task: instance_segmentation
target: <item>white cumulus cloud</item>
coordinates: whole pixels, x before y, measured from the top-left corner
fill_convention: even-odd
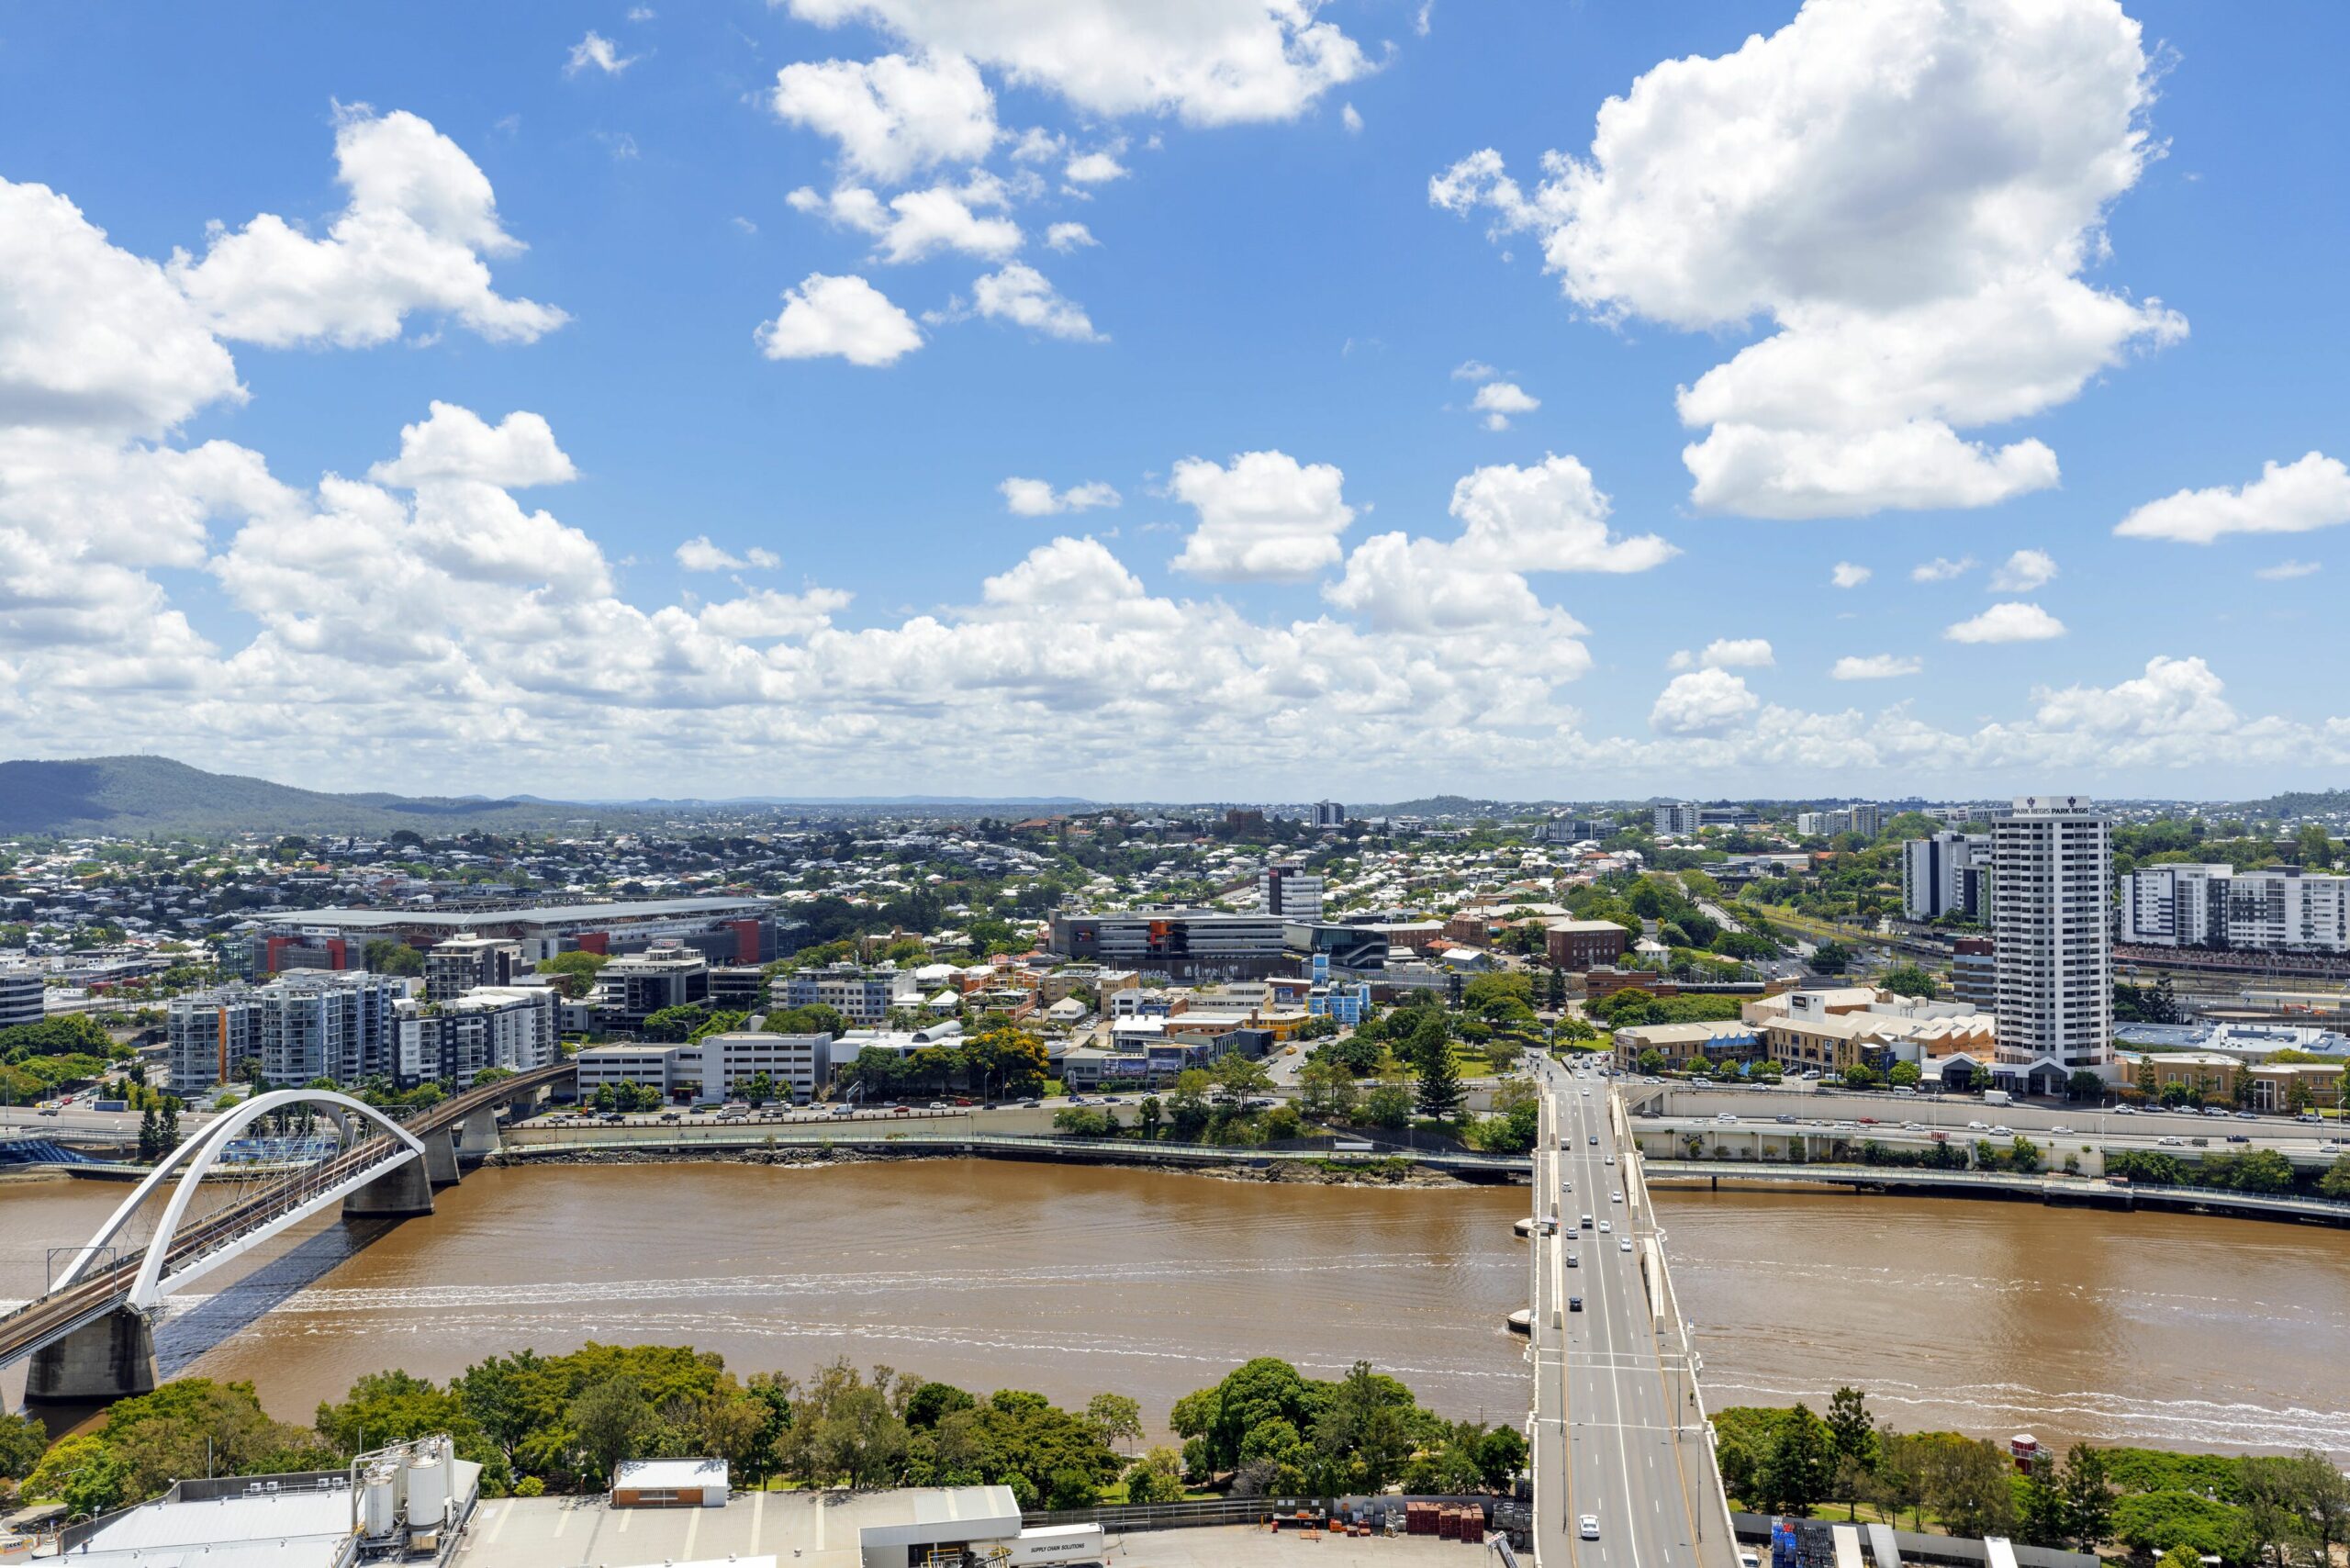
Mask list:
[[[998,488],[1006,500],[1007,510],[1016,516],[1040,517],[1121,505],[1121,498],[1116,489],[1105,482],[1091,481],[1056,491],[1047,480],[1013,476],[1002,480]]]
[[[1118,149],[1101,149],[1071,158],[1064,167],[1064,177],[1077,185],[1091,185],[1108,183],[1125,177],[1130,172],[1118,159]]]
[[[2066,628],[2058,620],[2036,604],[2010,601],[1994,605],[1978,615],[1947,627],[1943,634],[1950,641],[1971,644],[2001,644],[2046,640],[2065,635]]]
[[[1869,566],[1840,561],[1831,569],[1831,581],[1833,586],[1841,589],[1855,588],[1866,583],[1874,574]]]
[[[1025,263],[1013,262],[994,274],[980,276],[973,284],[973,308],[980,317],[1007,320],[1050,337],[1080,342],[1102,342],[1083,308],[1059,295],[1042,274]]]
[[[738,571],[755,568],[772,569],[781,566],[781,558],[776,553],[762,547],[748,547],[738,556],[713,543],[707,535],[700,535],[681,543],[675,549],[675,558],[684,569],[696,572]]]
[[[1169,494],[1194,510],[1199,521],[1172,565],[1178,570],[1214,581],[1302,581],[1341,559],[1338,539],[1356,515],[1343,498],[1343,474],[1335,465],[1301,463],[1278,450],[1240,454],[1225,465],[1192,456],[1176,462],[1170,472]]]
[[[1742,678],[1719,669],[1706,669],[1676,676],[1659,695],[1650,715],[1651,727],[1665,735],[1710,734],[1726,730],[1755,711],[1760,700],[1748,689]]]
[[[562,309],[496,293],[486,258],[518,254],[524,247],[502,228],[490,182],[456,143],[412,113],[378,114],[359,105],[341,111],[335,140],[338,178],[351,199],[319,239],[276,215],[261,214],[238,230],[217,230],[201,259],[175,252],[168,269],[172,281],[194,302],[217,334],[277,347],[311,342],[359,347],[390,341],[411,311],[441,311],[492,341],[532,341],[569,319]]]
[[[778,318],[761,324],[755,337],[766,356],[776,360],[836,356],[863,366],[886,366],[921,346],[922,335],[912,319],[860,276],[811,274],[783,295],[785,305]]]
[[[1832,678],[1841,681],[1887,679],[1914,676],[1922,670],[1922,661],[1914,657],[1881,654],[1871,655],[1845,655],[1837,660],[1830,672]]]
[[[939,162],[972,162],[986,155],[998,136],[992,95],[971,62],[952,53],[917,58],[893,53],[867,62],[843,60],[794,62],[779,70],[769,105],[779,118],[835,140],[845,168],[876,180],[894,184]]]
[[[1023,86],[1046,89],[1094,115],[1169,114],[1195,126],[1294,119],[1329,89],[1368,73],[1373,65],[1337,24],[1318,19],[1310,0],[1189,0],[1181,6],[1148,0],[784,0],[794,17],[822,26],[866,22],[923,51],[977,61]]]
[[[1972,557],[1958,558],[1936,557],[1913,567],[1909,575],[1913,582],[1926,583],[1952,580],[1974,569],[1977,564]]]
[[[2184,490],[2134,509],[2114,530],[2118,535],[2208,544],[2228,534],[2305,532],[2350,521],[2350,472],[2342,462],[2314,450],[2290,464],[2266,463],[2260,477],[2242,487]]]
[[[1472,409],[1485,415],[1484,424],[1487,429],[1497,431],[1509,430],[1511,416],[1533,412],[1540,408],[1539,399],[1525,391],[1515,383],[1494,380],[1479,386],[1472,404]]]
[[[426,420],[402,428],[399,457],[371,465],[368,477],[380,484],[408,488],[442,480],[469,480],[509,489],[568,482],[577,476],[572,460],[558,447],[547,420],[534,412],[514,411],[494,427],[468,409],[437,400],[431,401]]]
[[[1527,192],[1491,148],[1469,155],[1430,180],[1430,201],[1456,211],[1491,210],[1497,232],[1533,232],[1572,302],[1603,318],[1644,317],[1688,330],[1723,330],[1764,319],[1776,330],[1679,393],[1680,417],[1707,432],[1684,452],[1700,507],[1777,519],[1860,515],[1882,510],[1982,506],[2058,482],[2056,454],[2029,435],[1997,447],[1958,432],[2027,417],[2074,398],[2092,376],[2187,331],[2177,312],[2088,286],[2077,274],[2104,257],[2103,215],[2158,151],[2145,127],[2154,75],[2137,24],[2109,0],[1810,0],[1787,25],[1728,54],[1662,62],[1602,106],[1587,154],[1550,154],[1540,185]]]
[[[1991,590],[2000,592],[2031,592],[2059,576],[2056,563],[2049,554],[2039,549],[2026,548],[2016,551],[1990,577],[1988,586]]]
[[[1082,248],[1098,246],[1099,242],[1084,223],[1072,221],[1052,223],[1047,229],[1046,243],[1056,252],[1065,252]]]
[[[845,185],[823,196],[806,186],[794,190],[785,198],[791,207],[875,237],[877,259],[892,265],[918,262],[943,252],[953,252],[1002,261],[1020,250],[1024,236],[1015,220],[998,215],[983,216],[974,208],[1001,202],[1004,196],[1000,183],[983,175],[960,187],[942,185],[899,194],[885,203],[869,188]]]

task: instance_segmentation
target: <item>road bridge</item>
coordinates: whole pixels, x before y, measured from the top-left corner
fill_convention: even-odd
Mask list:
[[[337,1203],[349,1216],[394,1216],[431,1212],[431,1187],[458,1180],[460,1156],[496,1137],[497,1113],[571,1078],[575,1068],[567,1060],[461,1092],[401,1122],[343,1094],[320,1090],[284,1090],[254,1096],[208,1123],[154,1168],[37,1299],[0,1319],[0,1367],[31,1357],[28,1401],[84,1402],[147,1392],[156,1383],[151,1320],[167,1295]],[[188,1211],[234,1140],[263,1116],[294,1109],[323,1114],[337,1129],[337,1148],[327,1157],[286,1171],[193,1220]],[[151,1237],[131,1247],[143,1210],[170,1187]]]
[[[1606,1079],[1538,1058],[1534,1071],[1543,1099],[1534,1172],[1529,1357],[1536,1372],[1528,1462],[1534,1480],[1533,1550],[1539,1568],[1737,1568],[1737,1549],[1696,1378],[1697,1361],[1673,1294],[1637,1148]]]

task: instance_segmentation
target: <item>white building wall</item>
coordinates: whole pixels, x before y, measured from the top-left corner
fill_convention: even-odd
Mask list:
[[[2112,1068],[2109,823],[2084,797],[2032,797],[2017,800],[2013,812],[1993,825],[1998,1038],[1998,1064],[2020,1070],[2044,1061],[2066,1073],[2082,1069],[2109,1072]]]

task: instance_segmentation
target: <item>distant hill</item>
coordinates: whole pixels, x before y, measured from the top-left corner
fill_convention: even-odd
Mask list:
[[[0,762],[0,834],[105,833],[124,835],[215,831],[319,831],[388,832],[400,826],[449,828],[528,825],[578,815],[580,808],[561,803],[469,797],[406,797],[382,792],[339,794],[304,790],[253,778],[210,773],[162,756],[132,756],[71,760]]]

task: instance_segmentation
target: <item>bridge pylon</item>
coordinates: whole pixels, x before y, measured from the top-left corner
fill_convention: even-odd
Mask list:
[[[341,1214],[344,1218],[429,1215],[434,1212],[429,1158],[405,1160],[344,1197]]]
[[[30,1358],[25,1398],[28,1404],[99,1404],[154,1391],[159,1382],[151,1327],[145,1314],[125,1305],[95,1319],[62,1338],[35,1350]]]

